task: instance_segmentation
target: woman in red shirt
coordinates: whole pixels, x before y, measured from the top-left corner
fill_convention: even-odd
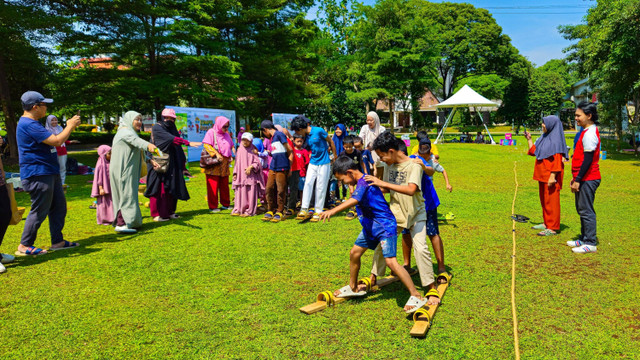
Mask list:
[[[60,173],[61,181],[62,185],[65,185],[66,177],[66,173],[67,151],[66,145],[71,144],[76,144],[80,142],[76,140],[67,140],[60,146],[56,147],[56,151],[58,156],[58,161],[60,169]],[[46,129],[50,131],[53,135],[57,135],[63,131],[63,128],[59,124],[58,118],[54,115],[49,115],[46,120]]]
[[[564,164],[563,159],[568,159],[567,148],[562,124],[559,118],[554,115],[543,117],[542,128],[543,134],[534,144],[531,138],[531,134],[525,131],[525,136],[528,142],[529,148],[528,154],[536,157],[533,179],[539,182],[539,193],[543,214],[544,223],[531,227],[534,229],[542,231],[537,234],[540,236],[545,236],[556,235],[560,228],[560,193],[564,172]]]

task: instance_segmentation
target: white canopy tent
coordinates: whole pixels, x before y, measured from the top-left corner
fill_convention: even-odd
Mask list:
[[[477,115],[480,119],[491,140],[491,144],[496,144],[479,112],[477,108],[498,107],[498,104],[491,101],[480,95],[467,85],[465,85],[453,95],[445,101],[436,105],[437,108],[453,108],[453,111],[449,115],[446,120],[434,143],[437,144],[442,137],[448,125],[458,108],[466,108],[473,107]]]

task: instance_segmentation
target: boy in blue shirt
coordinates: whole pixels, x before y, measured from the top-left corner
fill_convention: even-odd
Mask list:
[[[422,184],[421,188],[425,204],[425,209],[427,214],[426,229],[427,235],[430,239],[438,264],[438,273],[435,280],[440,284],[448,282],[452,276],[446,270],[444,259],[444,254],[443,243],[439,233],[437,207],[441,204],[431,178],[434,174],[435,170],[427,159],[431,159],[431,150],[430,145],[420,141],[418,148],[418,153],[409,157],[415,162],[422,167],[424,173],[422,177]],[[402,231],[403,237],[403,246],[404,268],[410,268],[412,241],[409,233],[406,229]]]
[[[359,150],[355,149],[355,136],[349,135],[343,139],[343,144],[344,150],[343,154],[347,156],[352,159],[352,161],[358,165],[358,170],[368,176],[368,173],[364,166],[363,161],[362,154]],[[351,208],[347,213],[345,217],[346,220],[353,220],[357,215],[355,208]],[[349,192],[353,194],[354,187],[349,184]]]
[[[405,312],[412,313],[427,303],[427,299],[420,296],[406,270],[398,264],[396,257],[397,232],[397,225],[396,220],[380,189],[368,184],[358,166],[351,158],[343,154],[334,162],[334,174],[338,180],[351,186],[355,186],[355,190],[349,199],[333,209],[323,212],[319,216],[323,221],[327,220],[333,215],[351,207],[355,206],[362,226],[362,230],[350,252],[350,277],[349,284],[333,293],[335,297],[351,297],[362,296],[366,294],[366,286],[357,284],[358,275],[361,265],[361,258],[367,249],[375,250],[380,245],[386,265],[394,272],[409,291],[411,296],[404,308]]]
[[[356,150],[360,151],[362,158],[363,170],[366,175],[375,175],[375,168],[373,158],[370,150],[365,148],[364,147],[362,138],[358,136],[353,136],[354,146]]]
[[[266,198],[268,206],[268,210],[265,214],[262,220],[277,223],[284,219],[283,213],[285,204],[287,187],[287,176],[290,169],[290,159],[292,159],[292,150],[289,146],[287,138],[285,134],[277,130],[271,120],[264,120],[261,124],[261,130],[263,135],[267,138],[271,139],[271,150],[272,159],[270,164],[266,188]]]
[[[313,190],[315,185],[315,213],[310,221],[313,222],[318,222],[319,218],[318,214],[322,212],[325,202],[325,198],[331,173],[331,164],[332,160],[329,155],[329,146],[334,157],[337,154],[334,142],[325,130],[319,127],[311,126],[304,116],[296,116],[292,121],[291,128],[297,135],[306,137],[306,141],[311,151],[310,161],[308,166],[302,200],[301,209],[296,219],[301,220],[309,216],[308,212]]]

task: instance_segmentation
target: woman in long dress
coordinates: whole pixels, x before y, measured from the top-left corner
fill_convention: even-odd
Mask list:
[[[213,128],[208,130],[203,140],[205,150],[213,157],[217,157],[220,163],[214,167],[204,169],[206,176],[208,205],[211,213],[216,213],[229,208],[230,204],[229,177],[230,173],[229,166],[232,160],[233,152],[233,141],[231,137],[228,133],[229,124],[230,120],[223,116],[218,116],[215,121]],[[222,206],[219,207],[218,197]]]
[[[381,162],[375,151],[372,150],[373,143],[378,136],[386,130],[385,128],[381,126],[378,114],[374,111],[370,111],[367,115],[366,123],[361,129],[359,136],[364,142],[364,148],[371,150],[372,158],[375,164],[373,171],[373,175],[379,177],[377,178],[382,178],[384,166]]]
[[[525,131],[525,136],[528,142],[528,154],[536,157],[533,179],[538,181],[540,202],[543,212],[543,223],[532,227],[536,230],[542,230],[537,235],[544,236],[556,235],[560,228],[560,218],[561,214],[560,201],[560,191],[563,185],[564,169],[564,159],[568,159],[568,152],[562,123],[556,115],[551,115],[543,118],[542,125],[543,134],[534,144],[531,138],[531,134]]]
[[[190,142],[181,138],[175,124],[176,117],[174,109],[165,109],[162,113],[163,120],[154,125],[152,129],[152,142],[165,154],[169,156],[168,168],[166,172],[160,173],[150,168],[147,178],[147,187],[144,196],[150,198],[150,202],[149,206],[151,215],[156,222],[179,218],[176,214],[177,200],[187,201],[190,197],[185,184],[184,175],[187,160],[181,145],[196,147],[203,144],[199,142]]]
[[[156,146],[140,138],[138,134],[142,126],[141,114],[134,111],[128,111],[120,121],[118,130],[113,140],[110,167],[110,179],[112,195],[115,231],[121,233],[135,233],[142,224],[142,218],[139,206],[138,193],[139,182],[142,172],[142,167],[146,166],[144,162],[144,150],[152,152],[156,151]]]

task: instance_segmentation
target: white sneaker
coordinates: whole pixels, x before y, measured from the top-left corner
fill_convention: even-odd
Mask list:
[[[0,263],[3,264],[7,264],[13,262],[15,259],[16,258],[12,255],[2,253],[1,255],[0,253]]]
[[[2,263],[0,263],[0,273],[2,273],[6,272],[6,269]]]
[[[590,253],[598,251],[596,246],[586,245],[582,245],[577,247],[572,248],[572,251],[575,253]]]
[[[180,215],[175,214],[171,214],[173,215],[170,215],[170,219],[176,219],[180,218]]]
[[[159,216],[157,216],[153,218],[153,221],[157,222],[161,222],[167,221],[171,220],[167,218],[163,218]]]
[[[581,246],[584,244],[579,240],[574,240],[570,241],[567,241],[566,244],[571,247],[576,247]]]
[[[219,208],[215,208],[217,209],[212,209],[211,208],[210,213],[217,213],[221,212],[221,209]]]
[[[137,231],[138,230],[129,228],[125,225],[121,226],[117,226],[115,227],[115,231],[119,233],[125,233],[127,234],[136,233]]]

